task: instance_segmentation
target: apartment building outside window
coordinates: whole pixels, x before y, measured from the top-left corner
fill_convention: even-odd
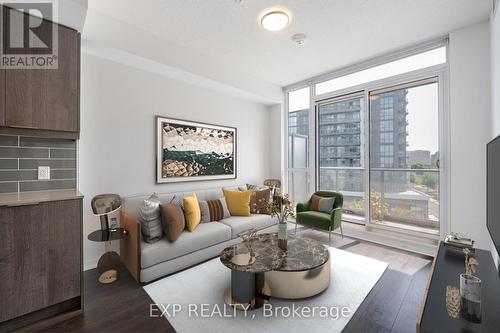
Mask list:
[[[440,132],[447,126],[441,126],[443,107],[443,92],[446,64],[446,46],[438,46],[394,61],[325,81],[310,81],[307,93],[313,92],[315,109],[294,110],[288,113],[289,154],[293,144],[293,136],[304,135],[310,144],[307,154],[315,152],[315,162],[307,165],[309,182],[301,181],[302,187],[294,179],[293,196],[307,198],[312,189],[341,191],[344,195],[344,220],[422,235],[439,235],[444,229],[440,227],[444,211],[441,206],[441,186],[443,182],[439,161],[440,153]],[[289,176],[298,171],[289,163]],[[316,133],[310,133],[310,128],[315,128]],[[314,166],[314,170],[309,170],[309,166]],[[298,131],[299,126],[303,128],[302,132]]]

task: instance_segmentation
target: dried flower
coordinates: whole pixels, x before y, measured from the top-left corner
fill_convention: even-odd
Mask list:
[[[467,275],[471,275],[475,274],[479,265],[478,261],[475,258],[471,257],[470,256],[471,251],[467,248],[465,248],[464,247],[463,252],[465,255],[465,268],[466,266],[465,274]]]
[[[275,195],[271,201],[266,203],[266,207],[270,213],[271,216],[278,218],[279,223],[286,223],[287,220],[295,218],[295,212],[293,204],[289,198],[288,194],[283,194],[285,195],[279,194],[281,195]]]

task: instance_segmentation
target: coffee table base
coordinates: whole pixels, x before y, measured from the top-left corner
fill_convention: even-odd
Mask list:
[[[270,287],[270,294],[267,295],[278,298],[289,299],[298,299],[310,297],[319,294],[328,288],[330,283],[330,271],[331,267],[330,262],[330,258],[322,265],[310,270],[293,272],[285,271],[271,271],[265,273],[265,283]]]
[[[231,287],[227,288],[224,293],[224,299],[225,303],[239,310],[245,311],[259,308],[268,302],[269,298],[270,290],[264,279],[264,273],[257,273],[243,272],[232,270],[231,273]]]

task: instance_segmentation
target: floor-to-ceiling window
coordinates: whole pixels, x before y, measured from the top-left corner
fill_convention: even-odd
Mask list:
[[[424,81],[409,84],[401,87],[369,92],[370,110],[369,116],[370,130],[370,174],[370,211],[371,223],[433,234],[439,234],[440,203],[439,192],[439,103],[437,78]]]
[[[446,102],[446,40],[429,46],[405,52],[358,71],[343,71],[344,75],[333,75],[331,79],[325,80],[325,76],[309,80],[305,88],[288,91],[288,189],[294,201],[301,201],[309,195],[310,189],[341,191],[344,195],[343,221],[365,224],[369,227],[386,229],[430,237],[437,237],[444,231],[443,222],[446,218],[443,206],[443,192],[447,192],[444,167],[440,164],[447,152],[441,139],[447,129]],[[301,107],[296,106],[299,99],[303,102]],[[316,106],[314,111],[309,108],[311,104]]]
[[[288,159],[287,164],[288,190],[291,197],[295,202],[300,202],[305,201],[309,194],[310,182],[309,159],[309,151],[310,143],[309,139],[310,125],[309,119],[310,107],[310,88],[306,87],[298,90],[290,91],[287,96],[288,104],[287,116],[288,132]]]
[[[362,115],[364,115],[364,95],[355,94],[350,96],[331,99],[318,103],[317,107],[318,111],[317,127],[318,141],[318,187],[321,191],[334,189],[344,194],[344,217],[349,219],[353,222],[359,222],[364,220],[364,211],[365,193],[363,148],[363,130]]]

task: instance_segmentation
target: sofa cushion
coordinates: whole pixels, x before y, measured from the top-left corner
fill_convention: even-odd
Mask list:
[[[323,212],[313,211],[306,211],[297,213],[296,219],[298,224],[308,226],[325,230],[328,230],[329,226],[333,223],[331,220],[331,215]]]
[[[322,198],[320,199],[319,204],[318,211],[326,213],[331,214],[335,203],[335,197],[330,197],[332,198]]]
[[[240,233],[249,229],[254,228],[258,230],[264,229],[277,224],[277,219],[273,218],[269,215],[259,214],[255,214],[248,217],[232,216],[228,218],[222,220],[218,223],[224,224],[230,227],[232,231],[232,239],[238,237],[238,233]]]
[[[141,242],[141,267],[146,268],[162,262],[176,258],[226,241],[231,240],[231,228],[226,225],[219,222],[200,223],[195,230],[191,232],[185,230],[173,244],[164,238],[157,242],[152,244]]]

